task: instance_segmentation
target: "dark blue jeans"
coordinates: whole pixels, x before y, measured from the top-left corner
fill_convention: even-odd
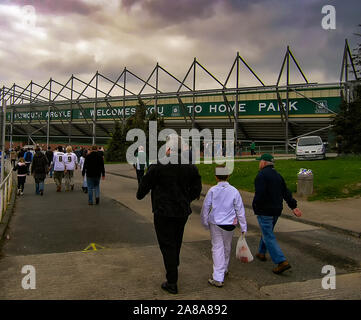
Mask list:
[[[93,201],[93,192],[95,192],[95,197],[98,198],[100,197],[100,177],[87,177],[88,196],[88,201],[92,203]]]
[[[282,251],[277,242],[273,231],[278,219],[278,216],[267,216],[257,215],[258,222],[262,232],[262,235],[259,246],[259,250],[258,252],[262,254],[266,254],[267,250],[268,250],[272,260],[276,265],[286,260],[285,256],[284,256]]]
[[[35,180],[36,194],[40,194],[40,191],[44,191],[44,180],[36,179]]]

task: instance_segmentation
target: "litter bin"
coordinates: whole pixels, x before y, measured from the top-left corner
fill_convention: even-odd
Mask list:
[[[312,195],[313,191],[313,174],[298,174],[297,191],[297,195],[300,196],[307,196]]]

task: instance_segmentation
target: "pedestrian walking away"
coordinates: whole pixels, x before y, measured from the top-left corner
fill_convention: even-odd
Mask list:
[[[39,147],[37,147],[35,151],[35,155],[34,155],[31,167],[31,173],[34,177],[35,183],[35,191],[37,195],[43,195],[44,191],[44,181],[48,172],[48,161],[46,157],[41,151]]]
[[[171,135],[167,137],[166,148],[166,157],[151,165],[141,181],[136,195],[137,199],[142,200],[151,190],[152,210],[154,214],[154,225],[166,272],[166,281],[162,283],[161,288],[166,291],[173,294],[178,293],[178,269],[180,262],[180,253],[185,225],[189,216],[192,212],[190,206],[191,202],[199,197],[202,189],[201,178],[195,165],[189,164],[188,153],[182,155],[182,139],[176,135]],[[164,160],[178,160],[169,162]]]
[[[79,162],[82,155],[82,150],[78,147],[77,146],[74,152],[76,154],[78,161]]]
[[[11,164],[13,168],[16,166],[17,155],[17,151],[16,153],[15,149],[11,149],[10,154]]]
[[[53,173],[54,179],[56,186],[56,190],[57,192],[61,192],[62,184],[62,180],[64,177],[65,165],[64,160],[65,162],[65,153],[64,155],[62,146],[58,146],[57,151],[58,152],[54,152],[53,161],[53,165],[52,163],[53,169]]]
[[[103,147],[99,147],[98,151],[99,155],[101,155],[104,159],[104,148]]]
[[[201,212],[201,221],[203,226],[208,230],[210,230],[212,247],[213,269],[212,278],[208,279],[208,283],[217,287],[222,287],[224,282],[225,275],[227,275],[230,258],[231,249],[234,230],[238,223],[244,235],[247,231],[247,225],[245,215],[245,211],[242,199],[238,190],[227,182],[229,175],[225,172],[217,173],[217,169],[228,170],[223,166],[216,166],[215,176],[217,184],[209,189],[204,201]]]
[[[251,155],[255,155],[257,153],[255,151],[256,145],[254,140],[253,139],[250,147],[251,151]]]
[[[84,166],[85,158],[87,155],[87,150],[84,149],[79,161],[80,170],[83,171]],[[86,177],[86,173],[83,178],[82,189],[84,193],[87,193],[88,191]]]
[[[285,182],[283,178],[274,168],[274,159],[272,155],[268,154],[263,154],[262,156],[255,159],[260,160],[259,167],[259,172],[255,180],[255,193],[252,205],[254,212],[257,216],[257,218],[262,234],[258,250],[256,257],[262,261],[267,261],[266,254],[268,250],[272,260],[278,266],[273,269],[274,274],[279,274],[292,267],[285,257],[278,243],[274,234],[274,228],[283,209],[283,198],[292,210],[295,216],[300,217],[302,214],[301,210],[297,208],[297,201],[292,197],[292,193],[288,190]]]
[[[96,204],[99,204],[100,200],[100,178],[105,179],[105,174],[104,161],[103,157],[98,152],[97,146],[92,146],[90,154],[86,156],[82,172],[83,177],[86,175],[88,191],[88,204],[93,206],[93,194],[95,192]]]
[[[23,158],[24,158],[25,152],[24,148],[21,148],[18,153],[18,155],[17,153],[18,159]]]
[[[33,159],[33,154],[30,149],[29,147],[26,152],[24,154],[24,158],[26,166],[28,171],[27,172],[28,176],[30,173],[30,166]]]
[[[76,171],[78,162],[76,154],[72,152],[72,148],[73,147],[69,146],[66,149],[65,159],[64,161],[65,165],[65,169],[66,169],[64,174],[65,182],[65,191],[73,191],[74,189],[74,171],[75,169]]]
[[[49,175],[50,178],[52,178],[53,172],[53,166],[49,165],[52,163],[54,154],[52,150],[51,151],[51,146],[49,146],[48,149],[45,154],[47,158],[49,166],[50,166]]]
[[[142,178],[143,178],[145,170],[148,166],[146,154],[143,146],[139,146],[136,158],[136,162],[134,165],[135,170],[136,168],[136,172],[138,183],[138,187],[140,183]]]
[[[28,170],[23,157],[20,157],[19,161],[13,170],[13,171],[17,171],[17,180],[18,186],[17,194],[19,195],[23,195],[26,178]]]

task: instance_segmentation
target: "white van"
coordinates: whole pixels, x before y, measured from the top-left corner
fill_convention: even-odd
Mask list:
[[[324,142],[323,144],[321,137],[319,136],[309,136],[305,137],[302,137],[297,140],[296,149],[296,159],[299,160],[324,159],[326,158],[326,147]]]

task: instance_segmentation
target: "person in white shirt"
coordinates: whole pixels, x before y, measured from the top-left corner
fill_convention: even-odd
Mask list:
[[[140,183],[142,178],[143,178],[145,170],[148,166],[147,160],[146,158],[146,154],[143,146],[139,146],[138,151],[136,158],[136,163],[133,165],[136,170],[136,172],[138,183],[138,187]]]
[[[57,189],[56,190],[57,192],[61,192],[62,182],[63,176],[64,178],[65,165],[64,160],[65,162],[65,153],[64,155],[62,146],[58,146],[57,150],[59,151],[55,152],[54,151],[53,162],[53,170],[54,170],[53,174]]]
[[[210,230],[212,246],[213,270],[212,279],[208,279],[208,283],[217,287],[222,287],[224,282],[224,277],[228,272],[233,234],[236,226],[239,223],[242,234],[247,232],[247,224],[245,216],[245,211],[242,199],[239,191],[227,182],[229,175],[220,175],[216,173],[217,185],[210,188],[206,196],[202,207],[201,216],[201,220],[202,224],[205,228]],[[218,165],[216,169],[226,170],[226,168]]]
[[[79,161],[80,170],[82,171],[84,166],[85,158],[87,155],[88,151],[85,149],[82,154]],[[82,189],[84,193],[86,193],[88,192],[87,183],[86,175],[85,173],[83,180]]]
[[[65,181],[65,191],[70,191],[70,187],[72,192],[74,189],[74,171],[75,169],[76,171],[78,162],[76,154],[71,151],[73,151],[71,146],[66,147],[66,152],[64,160],[65,166],[65,171],[64,175]]]

